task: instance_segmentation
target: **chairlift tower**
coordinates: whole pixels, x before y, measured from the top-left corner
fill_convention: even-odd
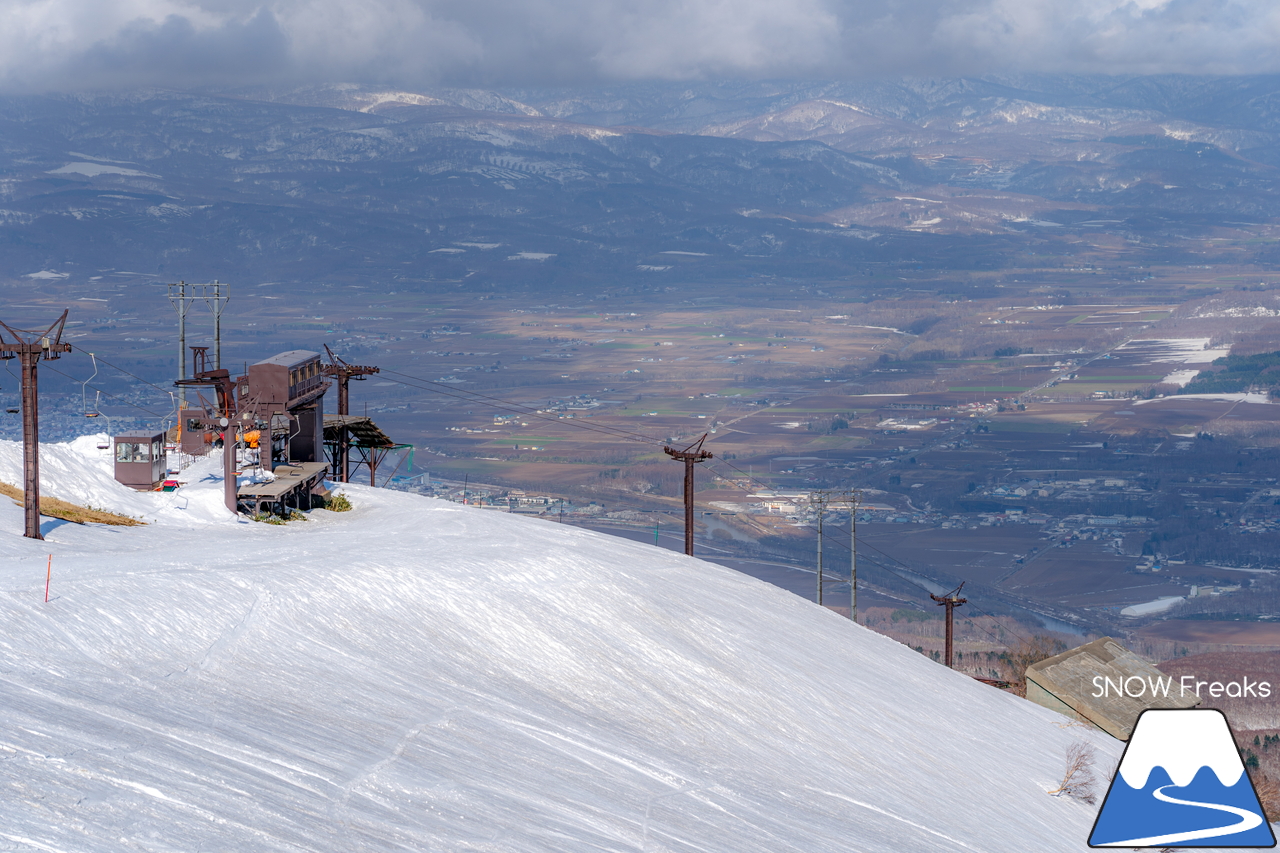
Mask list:
[[[0,359],[20,358],[23,429],[23,445],[24,537],[43,540],[39,525],[40,518],[37,366],[39,360],[56,360],[62,353],[71,351],[71,346],[60,341],[69,311],[65,310],[60,318],[43,331],[17,329],[0,321]]]
[[[930,597],[940,606],[945,606],[945,665],[949,668],[953,668],[953,609],[966,603],[967,599],[959,597],[959,593],[964,585],[964,581],[955,590],[944,596],[940,596],[930,593]]]
[[[705,432],[702,437],[681,451],[669,446],[663,446],[664,453],[673,458],[684,462],[685,468],[684,484],[685,534],[685,555],[693,556],[693,542],[694,464],[713,458],[713,454],[701,448],[708,436]]]
[[[322,366],[323,373],[336,379],[338,386],[338,415],[345,416],[349,414],[349,383],[350,379],[363,380],[365,376],[379,373],[380,369],[375,366],[352,365],[335,355],[326,343],[325,350],[331,362]],[[339,439],[337,467],[341,482],[349,482],[350,435],[345,425],[340,428],[341,435]]]

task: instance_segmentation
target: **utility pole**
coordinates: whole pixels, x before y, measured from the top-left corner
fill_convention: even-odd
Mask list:
[[[0,321],[0,359],[8,360],[16,357],[20,358],[23,429],[23,443],[24,537],[43,540],[39,525],[40,507],[39,481],[38,399],[37,370],[38,360],[55,360],[72,347],[60,341],[68,313],[65,309],[60,318],[43,331],[16,329]],[[5,333],[12,338],[12,342],[5,339]]]
[[[380,369],[375,366],[352,365],[335,355],[326,343],[325,348],[331,362],[322,366],[323,374],[336,378],[338,387],[338,414],[343,417],[349,413],[349,399],[348,384],[351,379],[363,380],[364,376],[379,373]],[[350,435],[344,423],[339,430],[340,434],[337,465],[341,482],[349,482],[349,463]]]
[[[198,300],[204,300],[211,310],[214,323],[214,369],[220,369],[221,343],[221,316],[230,297],[230,285],[216,280],[212,283],[200,284],[189,284],[184,281],[167,284],[168,296],[178,315],[178,377],[179,382],[188,378],[187,372],[186,337],[186,318],[192,304]],[[181,392],[183,403],[188,402],[185,389]]]
[[[940,597],[931,593],[930,597],[941,606],[945,606],[945,663],[948,668],[953,668],[953,609],[966,603],[968,599],[957,597],[964,585],[964,581],[955,590],[945,596]]]
[[[851,585],[851,609],[850,618],[856,625],[857,621],[857,555],[856,516],[860,494],[852,490],[847,497],[849,505],[850,517]]]
[[[673,458],[684,462],[685,467],[684,486],[685,530],[685,555],[693,556],[693,530],[694,464],[713,458],[713,453],[701,449],[708,435],[704,433],[702,437],[682,450],[677,450],[669,446],[664,446],[664,452]]]
[[[823,603],[823,523],[826,506],[829,496],[827,492],[812,492],[810,496],[810,505],[815,509],[817,517],[817,566],[816,603],[821,607]]]
[[[187,360],[185,339],[186,317],[189,310],[196,297],[187,295],[187,286],[184,280],[174,284],[168,284],[168,296],[178,315],[178,371],[177,380],[181,382],[187,378]],[[181,392],[181,397],[184,409],[187,400],[185,387]]]
[[[205,302],[210,306],[213,315],[214,325],[214,368],[218,370],[221,366],[220,360],[221,338],[220,330],[222,313],[230,297],[229,293],[230,285],[215,280],[212,284],[203,286]],[[208,292],[211,285],[213,292],[211,297]],[[226,295],[223,294],[223,288],[226,288]]]

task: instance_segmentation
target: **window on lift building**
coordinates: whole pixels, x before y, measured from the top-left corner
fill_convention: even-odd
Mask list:
[[[141,443],[121,442],[116,445],[116,462],[150,462],[153,455],[158,455],[159,451],[150,443]]]

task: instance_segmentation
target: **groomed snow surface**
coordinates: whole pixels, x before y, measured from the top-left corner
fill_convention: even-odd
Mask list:
[[[22,539],[21,508],[0,503],[0,851],[490,851],[666,851],[898,853],[950,851],[1083,852],[1097,807],[1057,796],[1067,746],[1082,739],[1098,746],[1100,776],[1115,766],[1121,745],[1037,706],[987,687],[796,596],[727,569],[648,546],[573,528],[400,493],[348,485],[355,510],[277,526],[237,520],[221,509],[217,458],[173,494],[136,494],[105,480],[92,442],[43,448],[45,493],[156,520],[146,527],[116,528],[45,521],[46,542]],[[17,445],[0,441],[0,479],[11,478]],[[53,554],[51,601],[42,601],[49,553]]]

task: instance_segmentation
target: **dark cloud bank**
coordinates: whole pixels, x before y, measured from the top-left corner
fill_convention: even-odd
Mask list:
[[[353,81],[410,87],[432,85],[510,86],[588,84],[616,81],[793,78],[860,78],[905,75],[963,75],[1019,72],[1249,74],[1280,71],[1280,5],[1256,0],[710,0],[344,0],[278,0],[272,3],[210,0],[0,0],[0,88],[13,92],[152,86],[196,86]]]

